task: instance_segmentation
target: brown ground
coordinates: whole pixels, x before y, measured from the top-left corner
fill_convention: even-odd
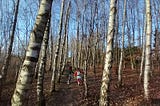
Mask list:
[[[132,71],[129,67],[128,69],[127,67],[123,73],[123,86],[120,88],[118,88],[117,83],[117,76],[115,73],[115,68],[112,69],[112,74],[110,90],[110,105],[113,106],[160,106],[160,70],[153,70],[156,72],[153,72],[153,76],[150,80],[150,87],[149,85],[150,91],[150,98],[151,98],[149,102],[146,102],[143,98],[143,83],[138,82],[138,71]],[[100,89],[101,81],[102,69],[101,67],[97,67],[97,73],[95,78],[92,70],[91,68],[88,72],[88,99],[85,99],[83,93],[84,93],[83,86],[78,86],[74,79],[72,79],[72,81],[70,85],[66,85],[66,79],[65,75],[62,76],[62,80],[60,84],[57,85],[56,90],[57,91],[52,94],[50,94],[49,89],[50,88],[51,72],[46,73],[45,76],[44,92],[46,99],[46,105],[49,106],[98,106],[99,93]],[[11,79],[8,79],[6,84],[2,93],[1,103],[0,106],[10,106],[10,100],[12,93],[13,95],[13,90],[15,86],[14,80],[14,75],[7,76]],[[36,79],[33,83],[33,87],[31,91],[29,92],[30,94],[29,100],[28,102],[29,106],[35,106],[36,104]]]

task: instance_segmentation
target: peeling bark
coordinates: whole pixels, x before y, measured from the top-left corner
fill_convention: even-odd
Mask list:
[[[109,94],[110,78],[110,73],[112,65],[113,53],[113,41],[115,29],[114,28],[115,22],[116,10],[116,6],[117,0],[110,0],[110,7],[109,20],[108,29],[107,44],[106,50],[105,61],[104,68],[102,76],[102,82],[100,91],[100,95],[99,106],[108,106],[109,104]]]
[[[39,54],[41,47],[41,45],[43,38],[44,33],[49,16],[51,9],[52,4],[52,0],[42,0],[40,6],[37,17],[35,23],[34,27],[30,35],[30,39],[28,47],[26,53],[25,59],[21,68],[19,72],[19,74],[13,96],[12,97],[12,101],[11,99],[12,106],[24,106],[28,105],[27,103],[29,95],[28,94],[29,89],[30,91],[32,80],[33,82],[34,71],[36,64],[38,60]]]

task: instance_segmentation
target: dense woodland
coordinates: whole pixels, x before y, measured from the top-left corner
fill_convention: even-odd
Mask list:
[[[34,105],[43,106],[116,106],[160,106],[160,57],[160,0],[0,0],[0,69],[0,106],[36,106]],[[81,77],[84,79],[80,87],[76,82],[76,78],[72,75],[70,84],[67,84],[67,73],[68,67],[72,67],[73,74],[77,69],[82,71]]]

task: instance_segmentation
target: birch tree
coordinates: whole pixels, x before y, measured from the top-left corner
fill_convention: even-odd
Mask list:
[[[143,73],[144,62],[145,54],[145,47],[146,43],[145,39],[146,29],[146,20],[145,19],[144,24],[143,28],[144,26],[143,30],[143,34],[142,38],[143,36],[142,42],[142,46],[143,44],[142,50],[141,63],[140,69],[139,80],[141,81]]]
[[[125,25],[126,11],[126,0],[124,0],[124,4],[123,15],[122,30],[122,44],[121,51],[120,62],[118,72],[118,85],[121,86],[122,84],[122,66],[123,62],[124,50],[124,39]]]
[[[95,39],[94,49],[93,54],[93,64],[94,70],[93,68],[94,72],[95,77],[96,75],[96,62],[97,64],[96,55],[97,55],[96,52],[98,44],[99,34],[99,30],[98,23],[99,25],[98,20],[98,3],[97,5],[98,0],[96,0],[95,3],[95,9],[94,14],[95,12],[94,16],[96,17],[96,35],[94,39]]]
[[[119,11],[117,11],[116,15],[115,24],[116,29],[115,30],[115,39],[114,37],[115,41],[114,40],[115,48],[115,55],[116,67],[117,65],[118,66],[119,62],[119,47],[118,49],[119,45],[118,40],[119,35],[118,37],[119,34],[119,30],[118,32],[119,26]],[[119,9],[119,1],[117,1],[117,10],[120,10]],[[118,69],[119,68],[117,67],[116,72],[117,76],[118,74]]]
[[[62,0],[61,6],[60,19],[59,26],[58,39],[56,47],[56,50],[53,62],[52,71],[53,71],[52,74],[51,85],[50,90],[51,94],[54,90],[55,92],[55,86],[56,76],[58,69],[57,70],[58,67],[58,63],[57,65],[58,61],[58,59],[60,52],[59,54],[60,50],[60,46],[62,34],[63,20],[63,15],[64,11],[63,13],[64,10],[65,0]]]
[[[109,104],[108,98],[109,94],[107,93],[109,93],[110,77],[110,73],[112,65],[113,51],[113,41],[115,28],[114,30],[115,21],[116,11],[116,6],[117,0],[110,0],[110,9],[109,18],[108,29],[107,44],[106,50],[105,61],[104,68],[102,76],[102,82],[100,92],[100,96],[99,105],[102,106],[108,106]]]
[[[49,35],[50,23],[50,19],[49,17],[48,21],[45,31],[42,44],[41,49],[41,54],[40,63],[38,71],[37,87],[37,98],[38,106],[44,106],[45,104],[45,100],[43,92],[43,83],[44,75],[46,64],[46,55],[48,43]]]
[[[77,32],[76,36],[77,34],[76,43],[76,55],[74,56],[76,56],[75,60],[76,66],[78,69],[80,66],[80,59],[79,61],[80,57],[80,52],[79,47],[80,49],[79,45],[80,47],[79,42],[80,29],[79,25],[80,27],[80,20],[81,16],[80,9],[78,4],[81,4],[76,0],[74,0],[75,3],[77,7],[76,16],[77,26],[77,30],[76,34]]]
[[[26,53],[25,59],[23,63],[22,67],[21,67],[19,72],[20,72],[17,80],[16,87],[14,91],[11,102],[12,106],[23,106],[27,105],[27,101],[29,96],[28,95],[28,90],[30,90],[32,81],[33,81],[34,71],[34,69],[38,60],[39,54],[44,33],[49,16],[50,12],[51,12],[52,0],[42,0],[40,6],[37,17],[35,23],[35,24],[32,31],[30,35],[30,39],[28,47]]]
[[[53,57],[53,38],[52,31],[51,29],[50,40],[50,57],[49,70],[50,72],[52,69]]]
[[[71,5],[71,1],[69,1],[67,8],[67,14],[66,12],[65,22],[64,35],[64,40],[62,46],[61,56],[60,63],[60,68],[58,74],[58,81],[60,84],[61,76],[61,75],[63,71],[65,65],[66,55],[67,57],[66,52],[67,52],[66,45],[67,41],[66,43],[68,35],[67,30],[69,21],[70,9]]]
[[[148,100],[149,98],[149,88],[148,90],[149,84],[149,74],[151,70],[151,35],[152,29],[151,14],[151,9],[150,0],[145,0],[146,6],[146,45],[145,49],[146,47],[145,54],[146,52],[145,57],[145,63],[144,78],[144,98]]]

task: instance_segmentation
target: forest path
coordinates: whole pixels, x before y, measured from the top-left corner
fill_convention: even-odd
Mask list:
[[[46,97],[47,103],[46,105],[49,106],[78,106],[81,104],[79,104],[80,102],[83,98],[83,86],[78,86],[75,79],[73,78],[72,77],[71,82],[68,86],[67,82],[67,78],[66,75],[62,75],[62,78],[60,84],[57,85],[56,90],[56,91],[51,94],[53,95],[50,95],[47,99]]]

